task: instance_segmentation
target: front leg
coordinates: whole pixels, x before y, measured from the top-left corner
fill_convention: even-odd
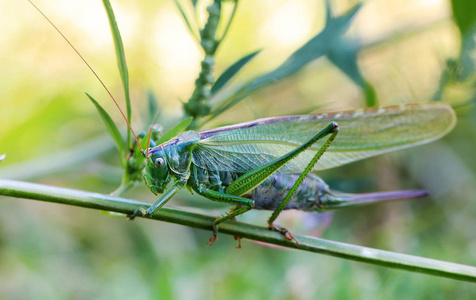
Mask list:
[[[132,220],[138,215],[140,215],[144,217],[148,217],[152,215],[167,203],[184,185],[185,183],[181,181],[176,181],[173,186],[162,195],[156,202],[146,209],[144,207],[140,207],[134,210],[131,214],[127,215],[128,220]]]

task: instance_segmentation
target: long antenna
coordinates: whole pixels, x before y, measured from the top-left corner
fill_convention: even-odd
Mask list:
[[[110,91],[109,90],[97,74],[87,61],[73,45],[68,39],[56,26],[34,3],[30,0],[26,0],[53,26],[53,27],[63,38],[70,46],[87,66],[97,79],[109,95],[120,112],[132,134],[140,149],[143,154],[144,152],[139,141],[130,124],[122,110]]]

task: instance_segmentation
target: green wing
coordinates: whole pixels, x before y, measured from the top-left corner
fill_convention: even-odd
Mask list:
[[[226,171],[244,173],[271,161],[293,150],[307,141],[332,121],[336,121],[340,130],[335,140],[317,163],[314,170],[323,170],[384,153],[427,143],[435,140],[447,134],[454,126],[456,122],[456,117],[452,108],[448,105],[437,103],[424,103],[420,104],[411,104],[316,115],[310,115],[279,117],[270,118],[199,132],[202,138],[193,152],[193,161],[196,165],[212,171]],[[281,168],[278,172],[297,173],[301,172],[325,141],[321,140]]]

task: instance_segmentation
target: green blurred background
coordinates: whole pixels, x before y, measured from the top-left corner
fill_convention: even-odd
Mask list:
[[[0,198],[0,299],[7,299],[261,299],[448,299],[475,299],[476,288],[473,284],[374,266],[316,254],[263,247],[246,240],[239,251],[232,237],[222,235],[212,248],[205,246],[211,233],[159,222],[108,217],[94,210],[9,198]],[[459,120],[456,129],[444,139],[428,145],[375,158],[320,173],[332,188],[348,192],[363,192],[416,188],[427,189],[432,196],[417,200],[343,210],[335,213],[333,223],[321,236],[327,239],[476,266],[476,155],[476,122],[473,101],[476,83],[472,70],[474,61],[474,32],[471,26],[476,8],[470,1],[424,0],[413,1],[377,0],[364,3],[346,36],[360,46],[358,61],[361,72],[375,89],[380,105],[440,99],[455,106]],[[7,158],[0,166],[0,178],[26,180],[64,187],[109,193],[119,185],[121,177],[119,157],[94,108],[84,95],[86,91],[96,97],[125,131],[119,114],[99,84],[65,42],[26,1],[3,2],[0,12],[2,66],[0,73],[0,153],[7,153]],[[120,0],[112,2],[124,42],[130,75],[135,128],[141,128],[149,89],[158,97],[164,127],[181,115],[181,105],[192,93],[202,54],[190,37],[172,1],[136,1]],[[295,50],[322,29],[325,23],[325,3],[313,0],[262,0],[241,2],[229,35],[217,54],[217,69],[219,73],[242,56],[258,49],[264,49],[240,74],[237,82],[273,69]],[[363,107],[365,103],[361,89],[325,58],[320,58],[294,75],[255,94],[209,124],[206,128],[264,117],[291,114],[308,111],[322,112]],[[38,1],[37,4],[82,53],[120,100],[121,88],[107,17],[100,1]],[[220,215],[227,208],[217,206],[204,198],[189,196],[184,192],[167,205],[214,215]],[[281,220],[298,233],[309,233],[309,223],[329,220],[295,212],[286,212]],[[143,185],[128,193],[129,197],[153,202],[155,198]],[[334,14],[339,15],[351,9],[357,1],[331,1]],[[251,212],[239,220],[263,225],[269,212]],[[459,17],[454,23],[452,3]],[[321,233],[325,226],[312,225]]]

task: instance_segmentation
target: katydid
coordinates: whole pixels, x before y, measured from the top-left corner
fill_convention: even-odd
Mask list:
[[[187,186],[197,193],[213,201],[229,203],[235,206],[224,216],[217,218],[213,224],[213,234],[210,245],[216,240],[219,224],[252,209],[265,209],[274,211],[268,221],[268,228],[282,232],[289,240],[293,236],[286,230],[274,225],[274,221],[283,209],[294,209],[319,212],[350,206],[382,201],[414,198],[426,195],[426,191],[414,190],[361,194],[347,194],[331,191],[321,178],[309,172],[334,167],[384,153],[427,143],[440,138],[451,130],[456,122],[455,113],[449,105],[434,103],[410,104],[325,114],[278,117],[264,119],[203,131],[187,131],[160,145],[147,149],[144,177],[146,184],[154,194],[163,194],[156,203],[147,208],[140,208],[128,217],[133,218],[137,215],[151,216],[164,205],[182,188]],[[166,189],[171,181],[172,187]]]
[[[278,117],[264,119],[203,131],[187,131],[164,143],[141,151],[147,160],[143,176],[146,184],[155,195],[163,194],[155,203],[148,207],[139,208],[128,216],[131,220],[138,215],[146,217],[152,215],[170,200],[180,189],[187,187],[208,199],[233,205],[232,209],[224,216],[213,221],[213,234],[209,245],[213,244],[217,237],[219,224],[253,209],[264,209],[273,211],[268,221],[268,228],[281,232],[288,240],[294,237],[286,230],[274,225],[274,221],[284,209],[293,209],[318,212],[356,205],[392,200],[415,198],[426,195],[425,191],[413,190],[360,194],[348,194],[332,191],[325,182],[311,172],[327,169],[377,155],[431,142],[443,136],[453,128],[456,122],[455,113],[449,105],[438,103],[422,103],[401,105],[324,114]],[[140,143],[127,119],[114,98],[91,67],[68,40],[40,10],[35,6],[72,47],[101,83],[121,112],[139,147]]]

